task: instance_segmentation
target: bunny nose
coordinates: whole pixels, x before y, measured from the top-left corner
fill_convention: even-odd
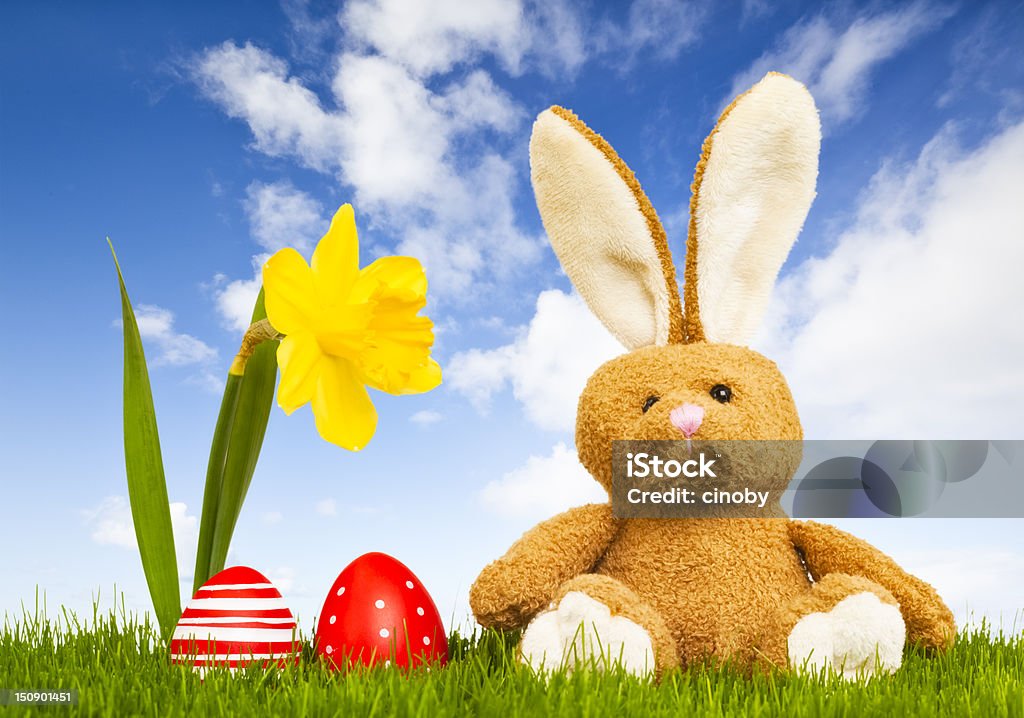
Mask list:
[[[701,406],[689,403],[685,403],[671,410],[669,418],[672,424],[683,433],[686,438],[690,439],[700,426],[704,417],[704,410]]]

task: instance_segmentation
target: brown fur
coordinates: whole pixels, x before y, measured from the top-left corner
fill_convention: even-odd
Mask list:
[[[631,593],[615,597],[616,613],[645,616],[640,622],[656,640],[656,663],[666,665],[656,634],[665,625],[683,665],[710,658],[731,658],[750,665],[760,656],[774,666],[786,665],[786,636],[802,615],[827,608],[853,593],[869,591],[900,605],[911,639],[936,648],[946,647],[954,632],[951,614],[931,587],[901,570],[893,561],[867,543],[826,525],[782,519],[614,519],[608,507],[592,505],[569,511],[530,530],[504,557],[486,568],[471,590],[471,603],[478,620],[486,626],[523,628],[535,614],[566,593],[565,582],[582,573],[613,579]],[[698,434],[701,439],[801,439],[802,431],[788,387],[775,364],[749,349],[728,345],[699,343],[640,349],[607,362],[590,379],[580,401],[577,425],[577,445],[581,461],[607,491],[611,482],[610,446],[613,439],[676,439],[679,435],[667,419],[670,409],[685,401],[702,405],[707,413]],[[762,486],[788,482],[796,466],[791,462],[778,468],[779,476],[762,475]],[[731,386],[734,395],[728,404],[718,404],[707,392],[717,382]],[[599,601],[609,596],[604,589],[586,590],[587,584],[572,583]],[[662,397],[645,413],[641,410],[647,395]],[[661,620],[647,617],[652,609]]]
[[[598,369],[588,382],[579,402],[576,429],[576,444],[581,462],[608,492],[611,487],[611,441],[619,439],[678,440],[681,436],[668,421],[669,411],[685,401],[702,406],[706,413],[698,436],[702,439],[755,440],[779,439],[802,440],[802,430],[789,389],[774,363],[749,349],[733,345],[697,343],[643,348],[611,360]],[[733,391],[732,401],[721,405],[709,395],[710,388],[719,383],[728,385]],[[645,413],[641,410],[646,400],[651,395],[661,398]],[[788,483],[791,473],[783,478]]]
[[[500,559],[487,566],[470,589],[470,604],[479,622],[485,626],[509,629],[522,627],[542,609],[547,607],[562,584],[574,577],[590,572],[613,538],[617,529],[617,521],[613,519],[610,505],[594,504],[571,509],[540,524],[529,531]]]
[[[803,555],[810,574],[816,581],[835,572],[856,573],[870,577],[889,591],[901,607],[907,629],[908,641],[930,649],[945,649],[954,641],[956,629],[952,613],[931,585],[905,572],[890,558],[866,542],[828,525],[807,521],[790,523],[790,535],[794,545]]]
[[[748,660],[752,650],[769,628],[763,622],[810,585],[797,556],[789,547],[784,521],[745,519],[648,519],[628,521],[598,567],[599,573],[615,576],[661,613],[670,630],[684,666],[710,657]]]
[[[485,567],[470,591],[471,606],[480,624],[506,629],[525,627],[540,611],[553,607],[568,591],[581,591],[645,628],[652,639],[658,672],[708,658],[736,660],[746,665],[788,665],[787,637],[798,620],[809,613],[826,611],[847,596],[868,591],[900,607],[910,640],[938,650],[949,646],[955,631],[951,613],[931,586],[908,574],[873,546],[829,526],[780,518],[614,519],[609,505],[589,505],[566,512],[531,529],[501,558]],[[678,296],[673,300],[671,343],[666,346],[641,348],[605,363],[590,378],[577,407],[576,445],[582,464],[606,490],[611,491],[611,442],[620,439],[676,440],[682,437],[669,420],[669,411],[683,403],[699,404],[706,413],[694,440],[790,440],[796,447],[804,435],[790,391],[776,364],[748,348],[704,342],[697,303],[697,230],[693,217],[698,201],[703,170],[712,149],[713,132],[706,142],[695,176],[686,272],[686,330],[681,329]],[[632,173],[605,142],[568,111],[557,111],[602,151],[634,193],[648,221],[672,296],[676,295],[675,272],[660,223]],[[753,462],[742,480],[754,490],[787,486],[800,461],[799,451],[781,452],[774,462]],[[732,388],[732,401],[718,404],[708,393],[719,382]],[[643,406],[650,395],[660,399],[644,413]]]

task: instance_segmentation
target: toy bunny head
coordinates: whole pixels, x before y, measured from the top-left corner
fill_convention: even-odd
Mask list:
[[[545,229],[566,273],[593,312],[630,352],[601,365],[588,382],[578,406],[576,443],[581,462],[609,492],[611,485],[611,442],[618,439],[801,440],[803,431],[786,381],[774,363],[746,346],[764,313],[775,278],[799,232],[814,197],[820,136],[818,115],[811,96],[799,81],[773,72],[729,105],[704,143],[693,181],[682,299],[664,229],[634,175],[607,142],[566,109],[552,106],[536,119],[530,145],[532,183]]]

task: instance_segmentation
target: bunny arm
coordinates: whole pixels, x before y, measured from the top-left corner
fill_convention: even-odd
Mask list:
[[[618,521],[614,519],[610,504],[591,504],[571,509],[539,524],[525,533],[502,557],[485,567],[470,589],[470,605],[479,623],[485,627],[512,629],[525,626],[541,609],[545,608],[565,581],[591,570],[605,552],[618,530]]]
[[[863,577],[874,581],[888,590],[898,602],[906,625],[908,643],[918,643],[929,649],[944,649],[950,645],[955,637],[956,629],[953,615],[932,586],[903,570],[891,558],[868,543],[832,526],[810,521],[792,521],[789,525],[790,538],[803,560],[813,580],[818,581],[827,574],[840,573]]]

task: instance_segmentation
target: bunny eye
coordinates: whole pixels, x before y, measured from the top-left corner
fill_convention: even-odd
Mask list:
[[[642,410],[645,414],[654,404],[660,400],[660,396],[652,395],[648,396],[643,405]]]
[[[715,384],[709,392],[712,398],[721,403],[727,403],[731,400],[732,394],[732,390],[727,386],[723,384]]]

